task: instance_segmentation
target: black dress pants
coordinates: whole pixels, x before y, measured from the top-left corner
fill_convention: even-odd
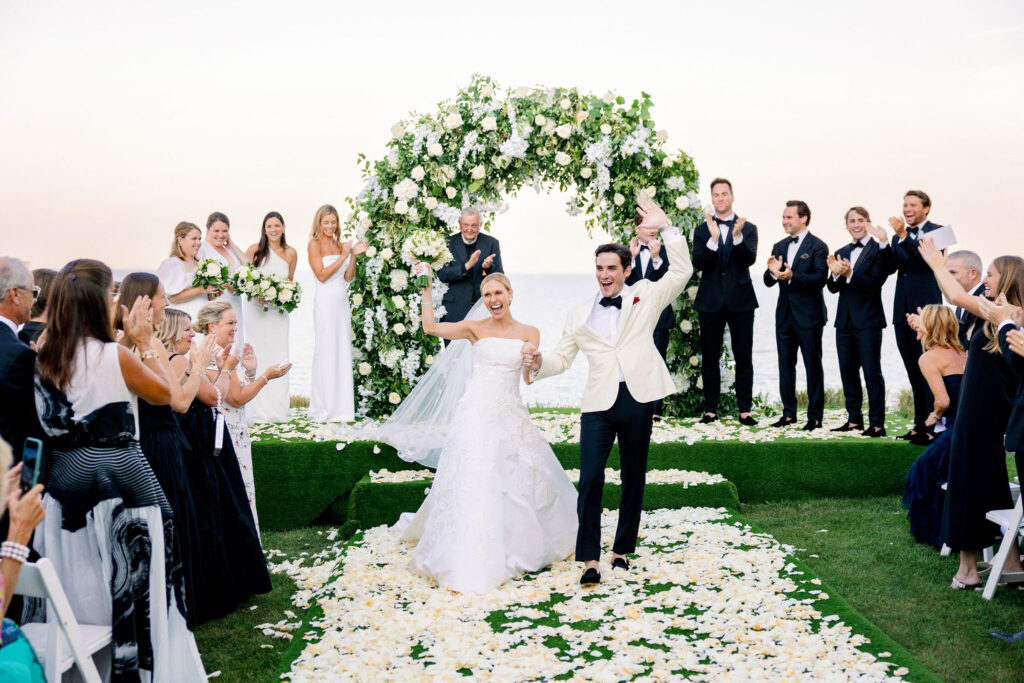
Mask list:
[[[719,406],[721,379],[719,363],[722,351],[725,327],[729,327],[733,357],[736,364],[735,387],[739,413],[749,413],[752,406],[752,393],[753,373],[752,352],[754,317],[756,311],[731,312],[724,309],[716,313],[699,313],[700,339],[702,361],[702,374],[705,412],[717,415]]]
[[[633,398],[624,382],[620,382],[617,397],[612,407],[603,411],[581,413],[580,474],[577,511],[579,523],[576,547],[576,560],[583,562],[598,559],[600,554],[602,498],[605,466],[613,444],[618,437],[622,494],[616,533],[612,549],[614,553],[625,555],[635,551],[641,515],[649,446],[652,431],[653,403],[640,403]]]
[[[823,417],[824,403],[824,390],[822,360],[822,342],[823,326],[816,326],[805,329],[799,328],[793,320],[788,320],[776,327],[776,337],[779,367],[780,389],[784,416],[795,418],[797,411],[796,382],[796,366],[798,349],[802,357],[807,379],[808,404],[807,419],[821,422]]]
[[[653,334],[653,338],[655,346],[664,361],[667,361],[667,352],[669,341],[670,328],[656,328]],[[653,411],[653,415],[661,415],[661,409],[663,401],[660,399],[654,402]]]
[[[885,412],[885,385],[881,367],[882,328],[872,329],[836,328],[837,351],[847,413],[849,422],[863,424],[862,406],[863,396],[860,374],[863,368],[864,381],[867,388],[869,407],[869,423],[871,427],[884,428]]]
[[[915,331],[904,323],[894,324],[894,329],[897,346],[907,373],[913,396],[914,406],[914,432],[922,433],[928,430],[925,424],[931,408],[928,398],[927,384],[919,368],[918,361],[923,352]]]

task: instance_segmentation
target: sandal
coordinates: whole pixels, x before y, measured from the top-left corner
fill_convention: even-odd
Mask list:
[[[956,590],[973,590],[982,588],[983,586],[982,582],[971,584],[967,584],[961,581],[954,577],[950,586],[951,589]]]

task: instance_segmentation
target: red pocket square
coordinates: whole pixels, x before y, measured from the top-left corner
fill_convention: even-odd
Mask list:
[[[633,305],[637,304],[640,300],[640,298],[638,297],[634,297],[633,300]]]

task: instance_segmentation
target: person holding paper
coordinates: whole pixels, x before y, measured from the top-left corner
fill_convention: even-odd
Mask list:
[[[930,410],[926,384],[918,364],[922,349],[915,332],[909,325],[907,316],[928,305],[942,302],[941,291],[931,270],[918,251],[918,242],[921,236],[938,230],[940,226],[928,220],[931,207],[930,197],[921,190],[910,190],[904,195],[902,217],[890,217],[889,223],[895,233],[890,243],[897,266],[897,280],[893,306],[893,323],[896,342],[907,373],[914,401],[914,424],[911,430],[898,438],[920,445],[927,445],[931,439],[925,424]]]

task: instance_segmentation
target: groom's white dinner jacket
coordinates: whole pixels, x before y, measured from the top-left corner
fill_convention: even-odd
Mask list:
[[[571,366],[577,353],[582,350],[589,363],[589,374],[581,405],[581,412],[595,412],[610,409],[617,398],[620,373],[634,399],[642,403],[658,400],[676,391],[673,381],[653,341],[653,332],[663,309],[679,296],[693,272],[687,243],[678,230],[673,227],[661,232],[670,265],[666,274],[659,281],[641,280],[622,289],[622,302],[614,344],[586,323],[596,303],[592,296],[568,313],[561,339],[552,351],[543,354],[541,367],[532,379],[537,380],[564,372]]]

